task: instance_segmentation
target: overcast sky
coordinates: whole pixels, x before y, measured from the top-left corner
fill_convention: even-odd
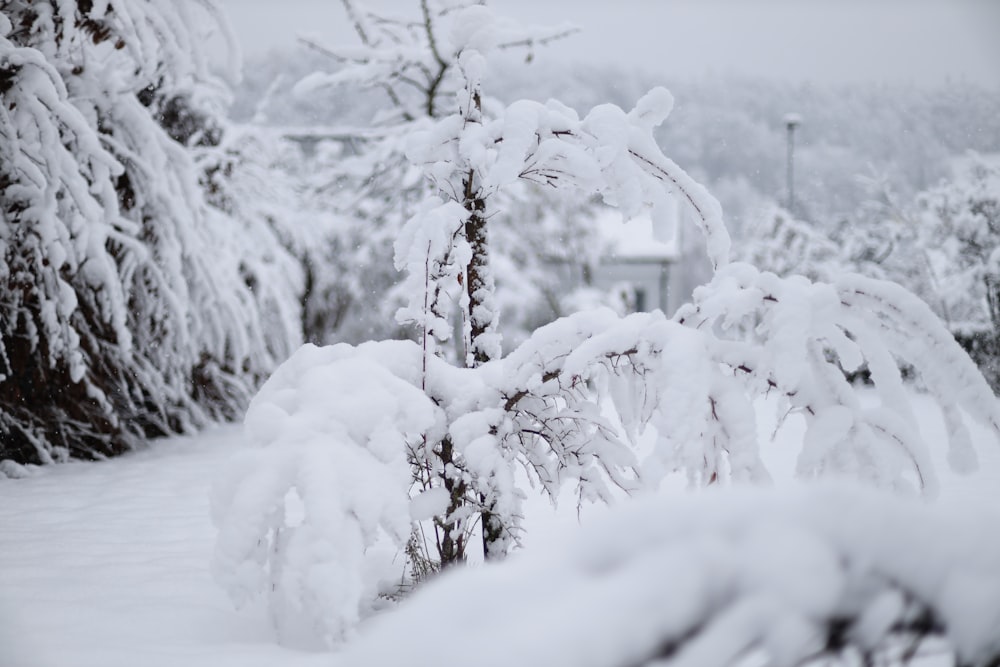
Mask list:
[[[496,12],[535,24],[574,22],[583,32],[548,49],[541,57],[549,59],[570,58],[579,61],[622,63],[687,77],[709,72],[745,74],[794,81],[836,82],[879,81],[931,84],[950,79],[967,80],[1000,89],[1000,0],[493,0],[490,4]],[[309,34],[333,42],[351,40],[353,34],[345,23],[339,0],[222,0],[247,57],[293,44],[298,34]],[[417,6],[417,0],[376,0],[376,4],[402,10]]]

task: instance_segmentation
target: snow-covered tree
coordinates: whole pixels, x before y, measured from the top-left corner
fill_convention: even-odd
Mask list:
[[[406,155],[433,187],[403,228],[394,248],[407,300],[397,317],[416,326],[420,340],[302,348],[267,383],[246,416],[256,446],[232,466],[217,486],[212,512],[220,530],[214,563],[218,578],[239,601],[267,590],[280,630],[289,609],[306,614],[317,635],[333,643],[350,634],[353,621],[374,608],[388,578],[366,558],[383,544],[412,556],[403,580],[465,560],[474,534],[481,534],[485,558],[501,558],[518,540],[523,492],[515,482],[518,468],[552,497],[574,483],[581,500],[611,500],[614,490],[653,488],[667,475],[683,475],[694,485],[768,481],[755,423],[754,399],[772,394],[807,425],[796,471],[806,478],[848,474],[880,487],[933,494],[937,486],[928,446],[917,432],[899,365],[911,365],[940,404],[951,435],[949,461],[961,471],[975,467],[975,455],[962,420],[962,411],[1000,433],[1000,409],[982,376],[925,304],[895,284],[848,274],[828,283],[770,273],[729,259],[730,241],[718,203],[659,149],[652,132],[670,113],[673,98],[662,88],[647,93],[630,111],[604,104],[581,116],[559,102],[519,101],[505,107],[488,104],[483,91],[486,55],[507,40],[507,26],[479,4],[444,13],[447,55],[458,81],[452,113],[411,128]],[[714,275],[672,319],[659,312],[620,316],[607,309],[576,313],[540,328],[506,357],[502,356],[492,256],[492,231],[508,193],[529,182],[572,197],[600,196],[628,218],[648,213],[661,231],[672,223],[676,200],[689,210],[701,229]],[[880,402],[874,407],[862,402],[844,374],[867,364]],[[326,484],[329,474],[360,459],[366,472],[354,478]],[[455,318],[461,321],[459,364],[446,361]],[[336,555],[349,544],[351,557]]]
[[[0,456],[21,461],[52,461],[70,456],[101,457],[118,453],[150,436],[186,430],[214,418],[238,415],[259,380],[299,341],[299,329],[281,323],[264,333],[258,297],[239,269],[244,248],[273,242],[273,232],[251,241],[243,237],[246,226],[207,202],[208,176],[198,161],[222,141],[222,129],[213,119],[224,87],[204,48],[206,26],[219,26],[213,5],[202,1],[115,3],[85,1],[43,2],[8,0],[0,4],[0,200],[0,443]]]
[[[370,12],[363,4],[344,0],[344,7],[361,43],[354,47],[334,47],[306,40],[310,50],[327,56],[335,68],[306,76],[294,90],[304,100],[335,87],[346,95],[361,91],[382,93],[382,101],[369,123],[353,128],[336,127],[326,134],[314,157],[315,167],[307,177],[306,197],[310,206],[331,216],[326,243],[317,250],[328,270],[317,271],[317,302],[307,334],[309,340],[357,342],[373,338],[398,337],[406,333],[393,325],[393,315],[400,305],[399,276],[393,266],[393,245],[405,221],[413,215],[430,190],[428,180],[406,157],[408,137],[426,122],[449,114],[462,82],[449,31],[450,13],[468,2],[421,2],[416,19]],[[547,189],[534,187],[503,193],[510,201],[496,209],[509,232],[494,239],[494,250],[502,264],[519,266],[518,276],[499,277],[499,299],[518,306],[509,311],[503,327],[520,340],[536,325],[563,313],[551,290],[538,289],[537,285],[557,285],[567,235],[579,237],[579,245],[596,244],[597,232],[593,202],[585,200],[574,205],[553,199]],[[508,24],[497,48],[527,53],[571,32],[571,28],[526,28]],[[539,210],[558,223],[544,227],[536,224]],[[487,98],[482,101],[486,106],[500,104]],[[558,209],[558,220],[550,215]]]

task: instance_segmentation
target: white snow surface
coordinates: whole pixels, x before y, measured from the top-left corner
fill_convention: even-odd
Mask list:
[[[703,667],[732,665],[755,650],[777,665],[804,664],[825,647],[827,624],[839,618],[861,618],[852,635],[867,638],[875,648],[893,622],[910,617],[905,595],[928,602],[947,629],[949,640],[962,658],[977,665],[1000,649],[1000,538],[981,529],[1000,522],[997,507],[960,511],[892,498],[861,487],[818,485],[780,491],[744,488],[634,501],[593,523],[556,548],[519,553],[506,562],[464,571],[429,584],[404,605],[376,619],[335,661],[334,665],[438,665],[438,654],[412,650],[416,646],[446,646],[457,655],[476,655],[475,664],[485,667],[534,664],[552,667],[610,667],[644,664],[666,649],[664,664]]]
[[[793,611],[772,635],[773,647],[793,649],[804,619],[835,597],[841,584],[830,554],[866,554],[875,562],[890,561],[893,572],[909,581],[924,581],[944,612],[967,621],[962,645],[978,646],[1000,622],[997,617],[972,612],[996,611],[1000,593],[1000,539],[996,530],[1000,505],[1000,451],[987,431],[970,423],[970,433],[982,456],[979,472],[967,478],[946,472],[944,425],[929,397],[916,396],[914,415],[942,473],[940,497],[932,502],[881,500],[864,492],[809,491],[789,485],[804,427],[796,418],[788,418],[770,441],[777,419],[773,404],[757,404],[757,421],[764,444],[762,453],[776,481],[773,489],[690,493],[680,488],[664,489],[660,496],[615,508],[583,506],[580,532],[571,491],[556,511],[537,493],[526,502],[524,550],[502,565],[448,575],[392,612],[379,615],[339,657],[281,647],[261,603],[236,611],[208,569],[217,532],[209,519],[209,488],[248,441],[241,427],[224,427],[196,437],[158,441],[147,450],[109,461],[30,468],[28,478],[0,480],[0,665],[7,667],[289,667],[303,665],[419,664],[438,654],[431,633],[442,625],[433,617],[453,595],[461,598],[463,606],[449,639],[474,645],[471,632],[495,631],[500,638],[492,664],[609,664],[614,651],[688,617],[703,602],[697,587],[768,592],[771,607]],[[874,628],[895,609],[892,595],[871,600],[868,625]],[[692,555],[712,552],[725,567],[706,583],[710,565]],[[797,578],[809,567],[831,575],[825,580]],[[531,650],[551,652],[553,661],[543,663]],[[727,544],[741,549],[738,556],[725,553]]]
[[[208,568],[216,532],[209,519],[209,487],[212,478],[242,445],[241,429],[232,427],[198,436],[157,442],[150,450],[99,463],[71,463],[39,469],[34,477],[0,482],[0,664],[9,667],[222,666],[239,664],[243,667],[309,664],[308,655],[296,655],[278,647],[263,611],[236,613],[222,590],[212,580]]]

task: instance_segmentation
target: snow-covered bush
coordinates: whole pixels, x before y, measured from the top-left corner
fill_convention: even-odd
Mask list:
[[[958,164],[952,177],[918,196],[914,217],[922,229],[932,279],[928,301],[936,307],[960,340],[970,348],[996,389],[1000,387],[1000,275],[1000,157],[971,155]]]
[[[846,271],[849,265],[844,256],[843,248],[812,224],[797,218],[783,208],[774,206],[766,210],[754,226],[748,230],[734,253],[738,259],[781,276],[802,275],[814,280],[822,280]]]
[[[953,177],[917,195],[914,201],[903,202],[883,177],[865,179],[870,191],[869,198],[860,208],[829,230],[822,223],[797,220],[781,210],[766,215],[737,248],[738,258],[783,276],[795,273],[830,282],[846,270],[897,282],[925,301],[977,363],[995,391],[1000,388],[1000,338],[996,335],[1000,324],[1000,266],[997,262],[1000,225],[1000,171],[996,157],[972,154],[956,162]]]
[[[996,334],[1000,320],[998,248],[1000,244],[1000,172],[997,158],[972,154],[956,162],[952,177],[918,194],[913,202],[902,202],[883,179],[868,179],[871,193],[868,201],[827,235],[820,225],[776,217],[773,225],[763,225],[740,250],[740,257],[783,276],[793,272],[828,280],[846,270],[898,282],[927,302],[976,361],[996,391],[1000,384],[1000,345]]]
[[[275,244],[272,232],[248,240],[245,226],[207,203],[196,155],[212,151],[221,139],[221,129],[212,119],[223,85],[209,65],[204,31],[218,24],[212,4],[199,1],[126,3],[88,2],[33,2],[10,0],[0,14],[0,201],[0,458],[42,463],[71,456],[100,457],[118,453],[148,437],[188,429],[214,418],[235,416],[242,410],[260,380],[299,343],[299,332],[280,324],[268,333],[261,331],[260,305],[240,271],[241,253],[256,244]],[[280,300],[294,302],[295,294],[287,291]]]
[[[678,666],[715,667],[748,664],[803,665],[998,664],[1000,656],[1000,541],[995,531],[982,530],[1000,521],[994,508],[937,508],[846,486],[776,490],[718,490],[686,498],[658,498],[628,503],[543,551],[521,553],[508,561],[453,573],[429,584],[397,609],[373,620],[333,663],[338,667],[384,664],[437,665],[441,655],[411,647],[447,645],[455,655],[476,655],[476,665],[503,667],[522,664],[574,667]]]
[[[219,231],[219,245],[213,247],[213,257],[222,258],[217,251],[225,244],[231,249],[224,257],[232,263],[226,267],[227,284],[222,286],[235,299],[244,300],[247,343],[256,359],[255,366],[268,367],[284,360],[302,341],[304,309],[310,264],[309,250],[316,244],[311,220],[298,211],[294,185],[287,175],[289,156],[274,138],[251,127],[232,125],[226,127],[217,147],[195,151],[195,156],[213,227]]]
[[[306,642],[316,637],[338,642],[361,616],[371,611],[379,594],[393,594],[402,576],[403,567],[391,568],[392,556],[410,537],[411,522],[409,492],[411,477],[406,451],[442,425],[440,411],[423,392],[387,368],[399,355],[400,343],[379,349],[381,364],[357,354],[347,345],[323,348],[305,345],[271,377],[254,400],[246,416],[246,428],[253,447],[232,462],[227,479],[213,490],[213,517],[221,527],[213,570],[236,602],[241,603],[266,591],[279,637],[285,642]],[[389,563],[377,558],[379,542],[388,543]]]
[[[287,515],[300,501],[309,522],[362,523],[388,505],[396,509],[393,526],[405,524],[408,498],[419,491],[425,500],[409,541],[396,529],[394,543],[412,557],[407,579],[465,560],[477,532],[486,558],[502,557],[518,541],[523,493],[515,482],[518,468],[554,498],[566,484],[575,484],[581,500],[610,500],[614,486],[628,491],[653,488],[667,475],[684,475],[694,486],[766,480],[752,405],[757,397],[776,395],[807,423],[797,468],[803,478],[850,475],[880,487],[935,492],[936,479],[927,445],[913,428],[913,413],[898,367],[911,364],[941,405],[952,438],[949,461],[961,471],[975,467],[975,456],[962,420],[962,411],[1000,433],[1000,408],[979,372],[924,303],[894,284],[848,274],[826,284],[800,276],[781,277],[729,259],[730,240],[717,202],[659,149],[652,132],[669,115],[673,101],[666,89],[651,90],[628,113],[615,105],[601,105],[582,116],[558,102],[518,101],[504,108],[488,104],[482,90],[486,54],[504,41],[505,27],[482,5],[449,11],[448,49],[460,82],[452,114],[411,127],[406,155],[433,187],[402,229],[394,249],[407,301],[396,316],[419,331],[419,342],[386,342],[302,352],[275,376],[275,397],[266,391],[250,416],[257,447],[247,460],[224,473],[215,518],[221,532],[215,559],[218,577],[236,598],[244,597],[241,571],[272,584],[283,602],[271,607],[279,617],[288,605],[308,611],[328,641],[343,637],[365,603],[317,606],[304,590],[282,584],[292,563],[307,571],[326,556],[323,535],[308,539],[310,559],[291,561],[282,554],[283,534],[301,534]],[[661,232],[673,222],[676,199],[689,209],[701,228],[714,275],[671,320],[661,312],[620,317],[608,309],[572,314],[537,330],[505,358],[501,353],[491,234],[508,192],[530,182],[576,198],[598,195],[628,218],[647,213]],[[338,503],[309,500],[311,479],[299,480],[301,432],[342,466],[352,465],[351,447],[369,448],[367,411],[348,409],[370,388],[375,403],[389,382],[435,415],[422,425],[391,419],[379,447],[395,444],[396,459],[370,459],[399,482],[379,489],[377,501],[330,477]],[[843,374],[864,364],[869,368],[880,404],[865,408]],[[356,555],[330,567],[350,568],[365,582],[363,544]],[[459,365],[447,363],[455,320],[461,321]],[[271,418],[282,427],[267,430],[258,416],[268,402],[282,407]],[[302,394],[329,411],[319,420],[319,408],[294,412]],[[353,501],[363,505],[334,518],[319,518]],[[410,463],[408,481],[396,471],[400,455]],[[337,376],[345,359],[355,360],[348,380]],[[644,435],[653,442],[649,452],[636,448]],[[307,372],[300,356],[321,365]]]

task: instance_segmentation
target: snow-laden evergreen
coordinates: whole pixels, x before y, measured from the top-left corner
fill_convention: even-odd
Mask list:
[[[0,458],[47,462],[73,456],[99,457],[118,453],[147,437],[191,429],[213,418],[237,416],[261,378],[300,341],[298,317],[279,316],[277,322],[261,324],[261,306],[273,300],[267,293],[259,298],[246,275],[283,260],[280,244],[260,217],[239,221],[209,204],[205,189],[212,190],[197,156],[217,149],[222,132],[212,115],[221,107],[223,83],[209,65],[206,31],[224,29],[211,4],[197,1],[133,3],[81,2],[41,3],[14,1],[5,3],[0,20],[0,182],[3,207],[0,244]],[[281,292],[280,303],[295,303],[299,287],[292,269],[287,288],[266,276],[260,281]],[[273,242],[275,258],[255,260],[245,250]],[[246,233],[248,225],[258,227],[252,239]]]

